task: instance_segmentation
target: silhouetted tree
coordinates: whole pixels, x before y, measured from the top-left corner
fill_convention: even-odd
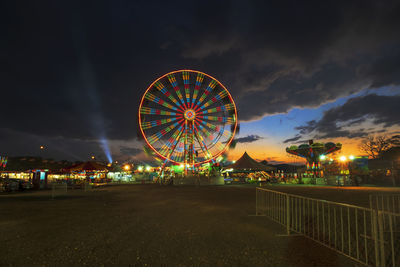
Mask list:
[[[365,153],[369,156],[375,159],[382,155],[382,153],[386,151],[392,147],[400,145],[400,135],[396,135],[391,137],[390,138],[384,135],[380,135],[382,136],[369,136],[365,138],[364,139],[359,146],[359,150]]]

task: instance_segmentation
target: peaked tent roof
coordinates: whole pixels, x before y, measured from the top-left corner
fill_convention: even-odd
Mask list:
[[[71,171],[108,171],[107,167],[106,166],[93,161],[89,161],[74,165],[68,168],[66,168],[66,170]]]
[[[245,170],[264,171],[274,171],[277,169],[274,167],[268,166],[261,163],[253,159],[245,152],[240,159],[238,159],[235,163],[230,165],[224,168],[231,168],[235,170]]]

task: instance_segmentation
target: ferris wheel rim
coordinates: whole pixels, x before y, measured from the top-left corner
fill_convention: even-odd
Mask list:
[[[183,163],[174,160],[161,154],[155,147],[150,144],[144,131],[142,127],[141,112],[141,108],[145,99],[145,97],[149,91],[157,82],[166,77],[173,74],[185,72],[189,72],[201,74],[207,77],[212,80],[216,81],[224,90],[226,92],[231,104],[233,105],[234,114],[235,116],[234,125],[231,137],[229,139],[223,149],[213,155],[209,159],[202,161],[197,162],[193,165],[198,166],[207,163],[217,158],[221,155],[227,150],[234,139],[236,132],[238,123],[237,114],[237,110],[236,105],[230,92],[219,80],[212,76],[206,73],[197,70],[189,69],[181,69],[179,70],[175,70],[167,73],[161,76],[155,80],[148,86],[143,95],[140,102],[139,107],[138,116],[139,128],[142,135],[146,143],[156,155],[164,160],[167,160],[172,163],[176,165],[182,164]]]

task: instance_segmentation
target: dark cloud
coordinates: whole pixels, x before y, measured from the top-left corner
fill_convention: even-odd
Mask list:
[[[344,104],[340,106],[332,108],[324,112],[323,117],[318,121],[310,121],[305,125],[294,128],[300,132],[300,134],[291,139],[300,139],[302,135],[316,133],[316,138],[327,138],[344,137],[353,138],[365,136],[373,132],[373,128],[368,131],[363,129],[353,130],[346,129],[346,127],[353,126],[369,120],[376,124],[382,124],[384,128],[396,125],[400,125],[400,104],[400,95],[389,96],[385,96],[374,94],[367,95],[351,98]]]
[[[94,155],[99,160],[105,160],[107,159],[104,152],[101,148],[101,144],[97,140],[93,140],[71,139],[58,136],[52,137],[30,134],[9,129],[0,128],[1,151],[0,155],[19,156],[39,156],[43,158],[53,158],[58,160],[65,159],[76,161],[82,161],[89,160]],[[40,150],[40,146],[44,146],[44,150]]]
[[[263,139],[263,137],[256,135],[248,135],[248,136],[237,138],[235,139],[236,143],[249,143],[254,142],[258,140]]]
[[[298,141],[302,136],[300,135],[296,135],[295,137],[291,138],[289,138],[283,141],[283,143],[290,143]]]
[[[143,152],[143,149],[137,148],[128,147],[124,146],[121,146],[120,149],[121,154],[125,155],[134,156]]]
[[[199,69],[216,77],[230,89],[237,104],[241,120],[251,120],[265,115],[286,112],[295,107],[314,107],[367,88],[400,84],[400,36],[397,31],[400,27],[400,5],[398,1],[364,1],[360,3],[352,1],[309,1],[305,3],[289,1],[204,1],[200,4],[188,2],[184,5],[161,1],[157,2],[109,1],[101,0],[96,2],[80,1],[7,1],[2,18],[2,41],[0,45],[0,76],[2,91],[2,124],[14,131],[52,138],[59,137],[65,140],[91,140],[105,138],[116,140],[128,140],[136,137],[137,113],[140,97],[151,82],[168,71],[184,68]]]

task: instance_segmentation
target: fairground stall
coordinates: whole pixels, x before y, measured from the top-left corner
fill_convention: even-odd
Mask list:
[[[271,173],[277,171],[275,167],[265,165],[253,159],[245,152],[240,159],[239,159],[233,164],[227,166],[223,169],[222,173],[224,177],[226,183],[236,183],[234,182],[241,183],[254,181],[253,182],[259,181],[261,182],[271,179]]]
[[[78,183],[82,183],[86,182],[99,184],[100,183],[104,183],[109,182],[112,180],[107,178],[108,169],[107,166],[97,162],[91,161],[87,161],[89,162],[80,163],[64,169],[62,171],[64,175],[59,176],[63,181],[65,178],[68,182],[73,184]]]

